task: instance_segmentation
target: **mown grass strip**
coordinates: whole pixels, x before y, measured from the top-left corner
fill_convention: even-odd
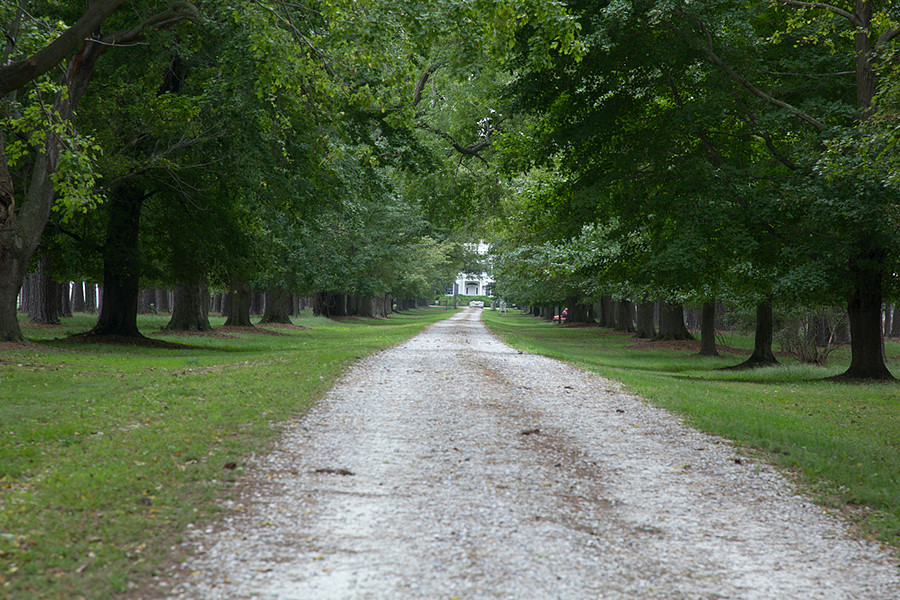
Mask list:
[[[452,312],[423,310],[379,320],[330,321],[309,316],[294,321],[310,329],[272,329],[278,334],[230,333],[225,337],[164,335],[165,340],[194,346],[179,350],[76,344],[51,339],[87,330],[94,320],[83,314],[53,329],[22,325],[35,347],[0,347],[0,598],[111,598],[154,572],[169,557],[170,549],[189,523],[199,525],[215,517],[218,502],[240,474],[249,454],[265,451],[286,419],[302,414],[357,359],[397,344]],[[141,317],[141,330],[148,335],[166,325],[166,316]]]
[[[562,327],[511,310],[506,316],[487,310],[482,314],[489,327],[516,348],[560,359],[624,383],[633,393],[683,416],[693,427],[729,438],[741,446],[758,450],[767,461],[791,470],[820,503],[851,515],[863,534],[873,536],[900,551],[900,385],[893,383],[837,383],[822,380],[846,369],[846,353],[837,355],[828,367],[813,367],[785,358],[780,366],[748,371],[724,371],[720,368],[740,363],[746,357],[729,353],[718,357],[700,357],[691,352],[642,343],[627,334],[618,334],[595,327]],[[887,342],[889,368],[900,373],[900,343]],[[746,348],[751,340],[732,336],[735,346]]]

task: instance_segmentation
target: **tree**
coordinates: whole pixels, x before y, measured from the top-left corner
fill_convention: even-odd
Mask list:
[[[141,40],[152,30],[167,27],[182,20],[195,17],[197,12],[188,2],[176,2],[167,10],[148,17],[110,34],[91,37],[81,34],[85,31],[96,32],[101,24],[120,3],[115,1],[99,1],[91,4],[75,25],[33,56],[7,64],[0,73],[4,93],[18,89],[61,62],[74,48],[80,48],[69,63],[59,84],[42,81],[33,86],[28,99],[3,97],[12,131],[35,131],[13,141],[0,130],[0,340],[19,341],[23,339],[15,317],[15,297],[22,282],[27,264],[39,241],[58,191],[71,210],[89,207],[96,199],[90,190],[95,180],[89,165],[90,143],[79,136],[73,126],[75,113],[92,77],[99,58],[113,47]],[[17,197],[13,182],[16,171],[30,174],[26,193]],[[18,38],[10,37],[4,55],[8,59]],[[17,166],[27,162],[31,169]]]
[[[879,378],[891,376],[883,364],[876,327],[885,280],[895,269],[893,225],[883,219],[895,202],[896,190],[884,188],[858,158],[859,134],[877,115],[872,92],[878,88],[875,57],[899,35],[888,5],[857,1],[851,11],[822,3],[782,1],[751,5],[731,2],[569,3],[591,42],[580,64],[560,56],[548,67],[522,75],[513,85],[522,109],[541,117],[540,140],[521,143],[545,151],[529,154],[533,162],[558,165],[578,184],[572,199],[589,190],[595,199],[594,218],[616,217],[628,230],[645,232],[656,262],[682,266],[670,277],[663,276],[671,267],[641,274],[640,282],[656,286],[661,292],[710,299],[709,288],[736,283],[730,271],[751,258],[757,273],[776,272],[775,289],[785,295],[829,300],[836,295],[846,296],[855,340],[848,377]],[[776,252],[734,252],[745,241],[754,247],[775,246]],[[840,77],[856,77],[852,95]],[[853,48],[840,52],[841,45],[852,37]],[[713,274],[698,282],[694,274]],[[695,268],[704,259],[711,268]]]

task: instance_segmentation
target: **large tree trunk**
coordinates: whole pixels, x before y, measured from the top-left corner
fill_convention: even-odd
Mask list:
[[[841,377],[847,379],[864,379],[889,380],[894,378],[885,363],[881,316],[883,277],[882,273],[885,257],[885,251],[877,249],[862,253],[851,262],[850,268],[854,282],[854,290],[847,296],[851,339],[851,363],[848,369]]]
[[[56,170],[58,164],[59,146],[54,135],[49,136],[43,151],[36,156],[29,188],[22,207],[17,210],[13,190],[12,182],[7,169],[7,161],[4,151],[5,139],[0,129],[0,341],[25,342],[19,327],[16,308],[19,291],[23,284],[28,263],[38,244],[49,215],[54,195],[50,177]]]
[[[591,322],[590,313],[590,306],[580,302],[578,296],[566,296],[566,306],[567,314],[566,323],[587,323]]]
[[[652,339],[656,335],[654,314],[655,310],[655,302],[640,302],[637,307],[637,322],[635,334],[634,338],[641,338]]]
[[[134,183],[124,182],[114,187],[108,207],[109,219],[105,244],[103,249],[104,263],[103,299],[98,323],[89,333],[95,335],[115,335],[133,337],[142,337],[137,326],[138,303],[140,292],[140,261],[138,249],[138,237],[141,211],[145,197],[144,191]]]
[[[53,325],[60,325],[60,316],[62,312],[62,287],[60,283],[53,280],[49,275],[50,265],[50,258],[46,255],[42,255],[38,263],[37,272],[32,281],[32,291],[34,299],[29,308],[29,314],[32,322]]]
[[[635,332],[633,315],[634,311],[633,305],[630,301],[624,300],[615,303],[616,309],[616,317],[615,330],[630,333]]]
[[[209,301],[207,284],[202,282],[177,282],[175,289],[175,299],[171,319],[164,329],[172,331],[213,331],[208,319],[208,309]]]
[[[707,302],[702,305],[700,329],[701,329],[701,343],[699,355],[706,356],[718,356],[715,339],[716,331],[716,306],[714,302]]]
[[[601,327],[610,328],[615,328],[616,324],[615,306],[611,296],[602,296],[600,303],[600,313],[598,321]]]
[[[652,341],[667,341],[690,340],[695,339],[685,326],[683,305],[664,301],[660,301],[659,318],[659,331]]]
[[[228,295],[230,299],[228,316],[224,326],[247,327],[253,327],[250,316],[251,292],[249,284],[238,280],[234,280]]]
[[[767,302],[757,304],[756,317],[756,327],[754,341],[754,349],[751,355],[745,362],[733,367],[737,369],[761,367],[773,365],[778,363],[772,351],[772,345],[774,337],[774,317],[771,304]]]
[[[268,323],[291,324],[290,316],[292,295],[286,291],[279,289],[271,289],[266,291],[265,296],[265,310],[260,323]]]
[[[347,302],[345,295],[336,293],[320,291],[315,293],[313,300],[313,311],[314,315],[330,318],[346,316]],[[402,306],[405,301],[398,301],[398,310],[402,310]]]

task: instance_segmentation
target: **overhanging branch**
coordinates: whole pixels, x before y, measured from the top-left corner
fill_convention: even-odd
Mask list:
[[[881,47],[887,44],[900,35],[900,28],[896,28],[887,31],[882,34],[878,39],[875,45],[876,49]]]
[[[103,22],[125,0],[93,0],[77,22],[61,34],[58,38],[30,57],[16,61],[8,65],[0,67],[0,97],[19,88],[53,68],[73,53]]]
[[[413,106],[417,106],[421,101],[424,88],[429,78],[440,68],[441,64],[434,64],[426,70],[418,80],[414,93]]]

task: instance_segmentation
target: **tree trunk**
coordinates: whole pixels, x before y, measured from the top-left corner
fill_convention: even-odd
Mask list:
[[[97,286],[93,283],[85,284],[85,312],[92,314],[96,313],[98,308],[97,293]]]
[[[255,291],[251,293],[251,300],[250,313],[253,315],[260,315],[264,314],[265,308],[265,294],[262,292]]]
[[[22,293],[22,311],[31,319],[35,318],[39,311],[38,307],[39,299],[39,281],[38,283],[39,276],[35,273],[28,273],[23,280]]]
[[[17,314],[17,303],[19,292],[23,285],[28,263],[38,243],[49,215],[53,196],[50,174],[56,170],[56,163],[47,153],[51,150],[58,156],[58,148],[48,140],[44,152],[37,158],[25,204],[20,214],[16,214],[11,180],[8,175],[2,130],[0,130],[0,341],[25,342],[19,326]]]
[[[89,333],[93,335],[117,335],[131,337],[142,337],[137,326],[138,301],[140,293],[140,262],[138,250],[138,237],[141,211],[145,196],[143,190],[133,183],[125,182],[114,187],[108,206],[109,218],[105,243],[103,250],[104,268],[103,299],[98,323]]]
[[[599,322],[601,327],[610,328],[615,328],[616,324],[615,311],[614,303],[611,296],[601,296]]]
[[[85,286],[84,283],[79,281],[80,282],[74,282],[72,288],[72,309],[74,313],[82,313],[86,312]]]
[[[287,291],[279,289],[270,289],[265,292],[265,310],[260,323],[270,323],[291,324],[290,314],[292,306],[292,296]]]
[[[659,331],[652,341],[667,341],[690,340],[695,339],[685,326],[683,305],[664,301],[660,301],[659,316]]]
[[[706,356],[718,356],[719,354],[717,350],[715,337],[716,333],[716,306],[714,302],[707,302],[702,305],[700,322],[701,338],[701,343],[699,355]]]
[[[332,318],[346,316],[347,303],[345,295],[336,293],[320,291],[315,293],[313,300],[313,311],[314,315]],[[404,301],[398,301],[398,310],[402,310]]]
[[[893,376],[885,363],[881,316],[883,277],[882,273],[886,252],[877,249],[862,252],[851,262],[850,269],[853,276],[854,290],[847,296],[851,341],[851,363],[847,371],[839,377],[847,379],[892,380]]]
[[[316,316],[323,316],[327,318],[329,314],[328,295],[326,292],[315,292],[313,299],[313,314]]]
[[[36,152],[30,178],[21,206],[17,208],[13,185],[8,169],[3,132],[0,128],[0,341],[24,342],[16,316],[16,298],[22,285],[28,263],[39,242],[48,219],[55,196],[52,178],[58,169],[62,138],[52,127],[40,151]],[[79,40],[80,50],[68,63],[63,81],[66,92],[58,95],[49,113],[57,123],[70,122],[91,78],[97,59],[111,46]]]
[[[633,304],[629,301],[623,300],[615,302],[616,312],[616,318],[614,330],[618,331],[630,333],[635,332],[633,313],[634,313]]]
[[[176,282],[174,304],[171,317],[165,329],[171,331],[213,331],[208,319],[208,306],[209,302],[207,285],[203,282]]]
[[[73,317],[70,287],[70,282],[64,282],[60,284],[61,317]]]
[[[637,324],[634,338],[641,338],[652,339],[656,335],[654,314],[655,310],[655,302],[640,302],[637,308]]]
[[[566,323],[587,323],[591,322],[590,313],[590,306],[579,301],[579,296],[566,296],[566,306],[567,314]]]
[[[778,363],[772,351],[772,345],[774,337],[774,317],[771,304],[767,302],[762,302],[757,305],[756,316],[756,326],[754,342],[754,349],[750,357],[743,363],[733,368],[752,368],[773,365]]]
[[[247,327],[253,327],[250,316],[251,296],[251,292],[249,284],[238,280],[233,280],[228,296],[230,299],[228,316],[224,326]]]
[[[900,318],[894,318],[892,321],[892,326],[890,332],[890,337],[900,337]],[[895,311],[897,306],[895,303],[894,307]],[[900,317],[900,315],[897,316]]]
[[[60,325],[60,316],[62,312],[62,285],[51,278],[49,274],[50,266],[50,257],[44,254],[39,261],[37,272],[32,281],[32,290],[35,299],[30,307],[29,313],[32,322],[51,325]]]

